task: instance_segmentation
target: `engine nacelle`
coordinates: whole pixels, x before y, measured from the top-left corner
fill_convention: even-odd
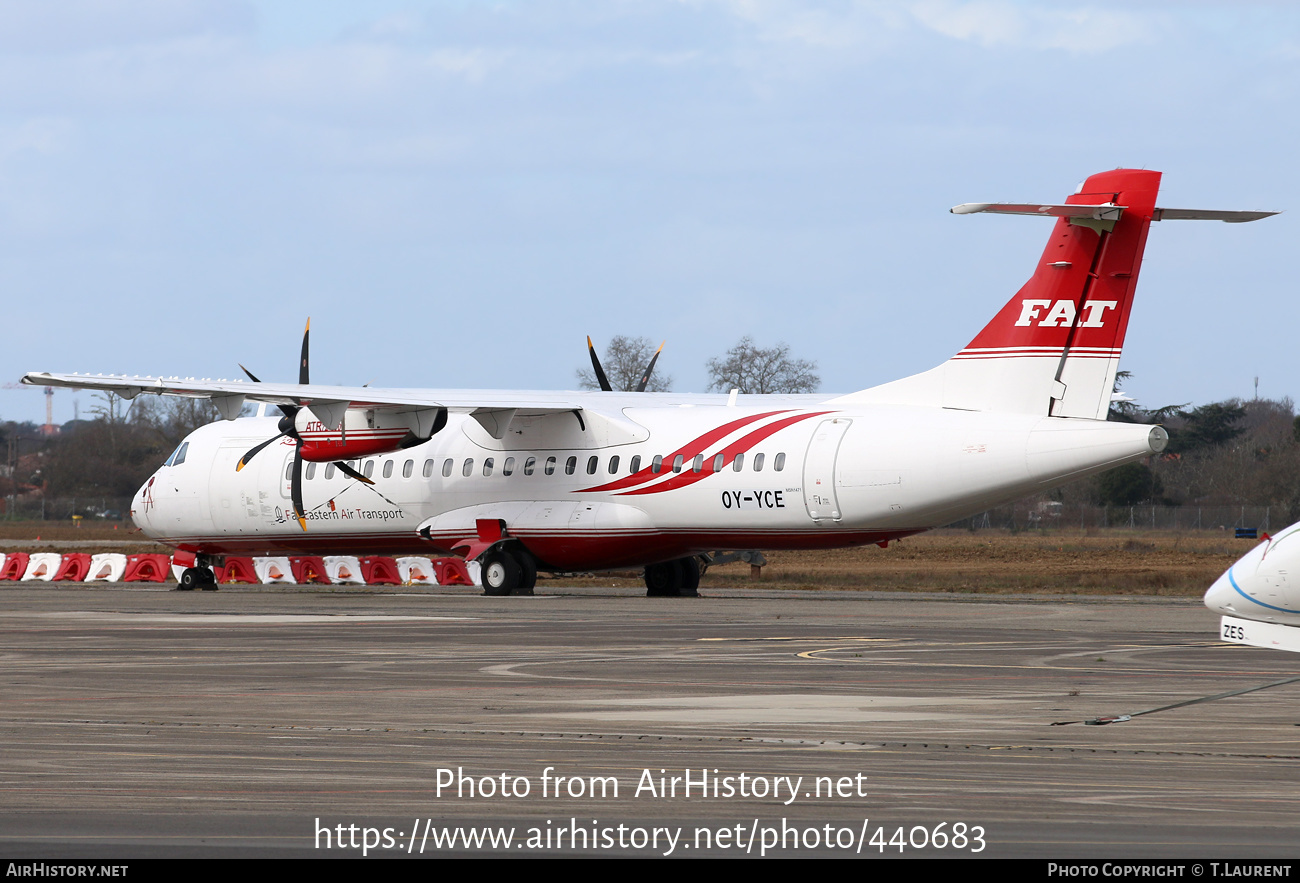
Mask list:
[[[442,408],[423,408],[398,411],[383,409],[347,409],[335,428],[330,428],[329,418],[318,417],[309,406],[297,411],[294,428],[302,443],[301,454],[304,461],[323,462],[355,459],[399,450],[424,442],[447,424],[447,410]]]

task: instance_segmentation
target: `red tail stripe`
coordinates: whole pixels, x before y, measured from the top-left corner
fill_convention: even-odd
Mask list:
[[[723,468],[733,462],[737,453],[744,453],[754,446],[782,429],[813,417],[822,416],[833,412],[828,411],[797,415],[773,422],[742,437],[720,452],[724,457]],[[619,496],[664,492],[691,485],[715,473],[709,463],[709,468],[697,473],[693,471],[673,474],[665,480],[657,484],[625,492]]]

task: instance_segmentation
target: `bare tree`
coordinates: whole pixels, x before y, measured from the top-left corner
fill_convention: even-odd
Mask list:
[[[709,360],[707,365],[711,380],[709,390],[726,393],[734,388],[745,394],[813,393],[820,385],[815,362],[791,358],[789,345],[782,343],[770,348],[759,348],[749,336],[745,336],[721,358]]]
[[[616,391],[635,391],[656,351],[655,346],[649,338],[643,337],[634,338],[619,335],[612,338],[600,360],[612,389]],[[646,390],[650,392],[665,392],[670,390],[673,378],[659,372],[651,373]],[[576,373],[580,389],[601,389],[593,369],[579,369]]]

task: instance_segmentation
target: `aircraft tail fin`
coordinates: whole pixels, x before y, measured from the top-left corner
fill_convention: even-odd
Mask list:
[[[1055,216],[1057,220],[1034,274],[976,337],[944,366],[944,404],[949,407],[1106,419],[1149,228],[1155,212],[1160,172],[1120,169],[1091,176],[1063,205],[958,206],[954,212],[994,211]]]
[[[1091,176],[1063,205],[970,203],[953,208],[955,214],[983,212],[1041,215],[1057,219],[1035,273],[971,342],[947,362],[930,371],[847,396],[844,400],[928,404],[960,409],[1106,419],[1149,225],[1152,221],[1161,174],[1153,171],[1120,169]]]

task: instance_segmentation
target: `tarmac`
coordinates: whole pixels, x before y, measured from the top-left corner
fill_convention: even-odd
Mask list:
[[[464,588],[225,587],[215,592],[178,593],[165,586],[7,583],[0,588],[0,788],[0,855],[6,858],[549,856],[955,857],[1272,859],[1297,857],[1298,683],[1157,711],[1151,709],[1300,676],[1298,655],[1218,642],[1216,617],[1195,599],[701,589],[702,598],[650,599],[628,589],[566,588],[544,579],[535,597],[488,598]],[[1132,717],[1099,727],[1082,721]]]

